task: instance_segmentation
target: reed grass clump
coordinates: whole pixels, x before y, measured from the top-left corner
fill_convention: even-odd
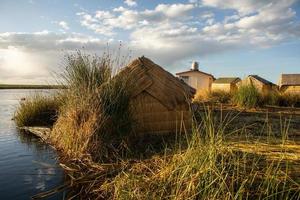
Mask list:
[[[260,105],[270,105],[275,106],[279,104],[279,102],[280,92],[275,90],[271,90],[273,91],[268,91],[264,93],[262,91],[260,98]]]
[[[300,107],[300,94],[284,93],[282,93],[278,95],[277,105],[278,104],[280,106],[296,107]]]
[[[14,119],[18,127],[27,126],[52,126],[55,122],[57,118],[59,110],[62,104],[61,99],[57,96],[55,95],[51,96],[47,96],[40,94],[35,94],[35,95],[28,97],[27,97],[25,101],[21,101],[17,109],[15,114]]]
[[[241,107],[248,108],[254,108],[259,106],[260,104],[261,96],[259,92],[255,86],[251,84],[244,84],[243,86],[242,84],[234,94],[233,97],[233,103]]]
[[[230,103],[230,102],[232,98],[232,93],[225,91],[220,90],[218,91],[214,91],[210,92],[208,97],[211,101],[221,103]]]
[[[223,103],[230,103],[232,99],[232,96],[233,94],[229,92],[221,90],[216,90],[218,91],[198,91],[196,95],[195,94],[194,102],[206,102]]]
[[[68,56],[66,62],[66,69],[63,77],[68,88],[65,93],[66,97],[66,101],[54,126],[51,136],[54,143],[68,156],[78,158],[88,156],[93,160],[97,161],[116,158],[119,153],[126,149],[126,145],[131,131],[131,120],[129,106],[130,88],[128,82],[127,77],[114,76],[112,72],[116,61],[110,54],[103,54],[101,57],[97,56],[89,56],[78,52],[77,54]]]
[[[166,147],[165,151],[148,159],[134,160],[130,160],[122,158],[117,162],[108,164],[92,163],[90,165],[82,164],[77,165],[73,163],[65,169],[71,173],[72,183],[79,192],[77,195],[81,195],[81,198],[102,199],[202,199],[210,199],[214,200],[221,199],[282,199],[284,200],[300,198],[300,184],[297,175],[293,169],[292,161],[283,159],[285,154],[284,145],[282,148],[282,156],[275,159],[264,155],[256,154],[255,149],[251,153],[238,148],[233,148],[233,144],[227,141],[227,135],[232,133],[226,131],[230,119],[225,120],[220,123],[209,110],[201,114],[201,121],[196,123],[195,127],[190,135],[188,134],[180,139],[170,152],[170,147]],[[236,140],[235,143],[237,146],[241,142]],[[81,165],[88,170],[82,170]],[[286,129],[282,134],[286,135]],[[280,143],[281,146],[287,141]],[[253,144],[252,148],[257,148]]]

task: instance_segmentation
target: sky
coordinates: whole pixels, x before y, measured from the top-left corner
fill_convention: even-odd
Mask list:
[[[216,77],[227,76],[237,76],[242,78],[250,74],[257,74],[275,83],[278,82],[281,73],[300,73],[300,0],[165,0],[41,0],[0,0],[0,83],[9,83],[38,84],[51,83],[54,75],[59,73],[64,65],[64,56],[79,49],[88,54],[100,54],[107,50],[107,45],[112,51],[117,50],[121,42],[123,54],[129,54],[133,58],[144,55],[163,67],[172,73],[188,70],[193,61],[198,61],[200,70],[212,74]]]

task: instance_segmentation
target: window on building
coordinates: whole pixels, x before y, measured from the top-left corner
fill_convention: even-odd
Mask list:
[[[189,76],[182,76],[180,77],[181,79],[182,80],[186,83],[188,84],[189,82]]]

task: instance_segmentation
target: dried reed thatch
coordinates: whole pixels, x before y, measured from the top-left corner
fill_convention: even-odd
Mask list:
[[[300,94],[300,74],[282,74],[280,78],[279,83],[280,91],[287,93],[298,94]]]
[[[221,91],[232,92],[236,90],[238,86],[237,86],[241,79],[237,77],[221,77],[217,79],[212,83],[211,91]]]
[[[280,84],[281,88],[283,86],[300,86],[300,74],[282,74],[280,80]]]
[[[191,127],[192,116],[189,108],[189,104],[195,92],[195,90],[168,72],[158,65],[154,63],[149,59],[145,57],[141,57],[131,62],[131,63],[121,71],[119,75],[127,76],[133,86],[132,87],[133,91],[132,94],[131,105],[132,117],[135,122],[134,132],[141,134],[148,134],[146,133],[157,134],[170,133],[172,132],[177,133],[181,132],[185,129],[190,129]]]
[[[275,84],[257,75],[250,75],[241,82],[244,84],[251,84],[257,88],[259,92],[263,92],[261,93],[266,94],[270,92],[278,90],[278,86]]]

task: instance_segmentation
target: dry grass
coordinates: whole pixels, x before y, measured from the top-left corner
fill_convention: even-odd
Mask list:
[[[126,77],[114,77],[112,73],[114,65],[116,61],[110,54],[105,54],[101,57],[84,55],[79,52],[78,54],[69,56],[67,59],[66,70],[64,74],[65,83],[67,84],[68,89],[64,94],[66,100],[51,133],[51,137],[54,144],[68,156],[71,158],[81,158],[88,157],[93,160],[108,160],[116,158],[118,154],[123,152],[127,144],[127,138],[131,132],[131,120],[129,110],[130,87]]]
[[[253,138],[241,137],[232,137],[233,132],[242,134],[243,130],[228,131],[226,127],[231,123],[232,119],[223,116],[221,121],[213,115],[211,111],[206,110],[204,114],[200,112],[201,120],[190,135],[184,136],[177,140],[172,147],[166,146],[164,150],[147,159],[129,159],[122,157],[115,163],[95,163],[88,159],[74,160],[70,163],[62,166],[70,177],[67,187],[74,188],[68,195],[85,199],[300,199],[300,192],[299,161],[300,152],[296,143],[287,137],[288,127],[283,128],[281,139],[275,138],[268,132],[266,137]]]
[[[14,119],[18,127],[27,126],[52,126],[56,120],[57,118],[58,113],[62,103],[56,95],[52,96],[44,96],[39,94],[35,94],[35,95],[28,97],[27,97],[25,101],[21,101],[19,105],[15,114]]]
[[[198,91],[194,98],[194,102],[201,102],[222,103],[226,103],[226,104],[230,103],[238,106],[242,108],[247,108],[249,109],[261,107],[268,105],[269,106],[294,107],[300,107],[300,94],[284,93],[275,90],[263,93],[259,92],[253,85],[241,85],[238,90],[232,93],[220,90],[221,91],[214,91],[210,92],[206,91]]]
[[[229,92],[220,90],[218,91],[210,91],[212,92],[206,91],[198,91],[196,95],[195,96],[194,101],[197,102],[205,102],[222,103],[231,103],[233,94]]]

